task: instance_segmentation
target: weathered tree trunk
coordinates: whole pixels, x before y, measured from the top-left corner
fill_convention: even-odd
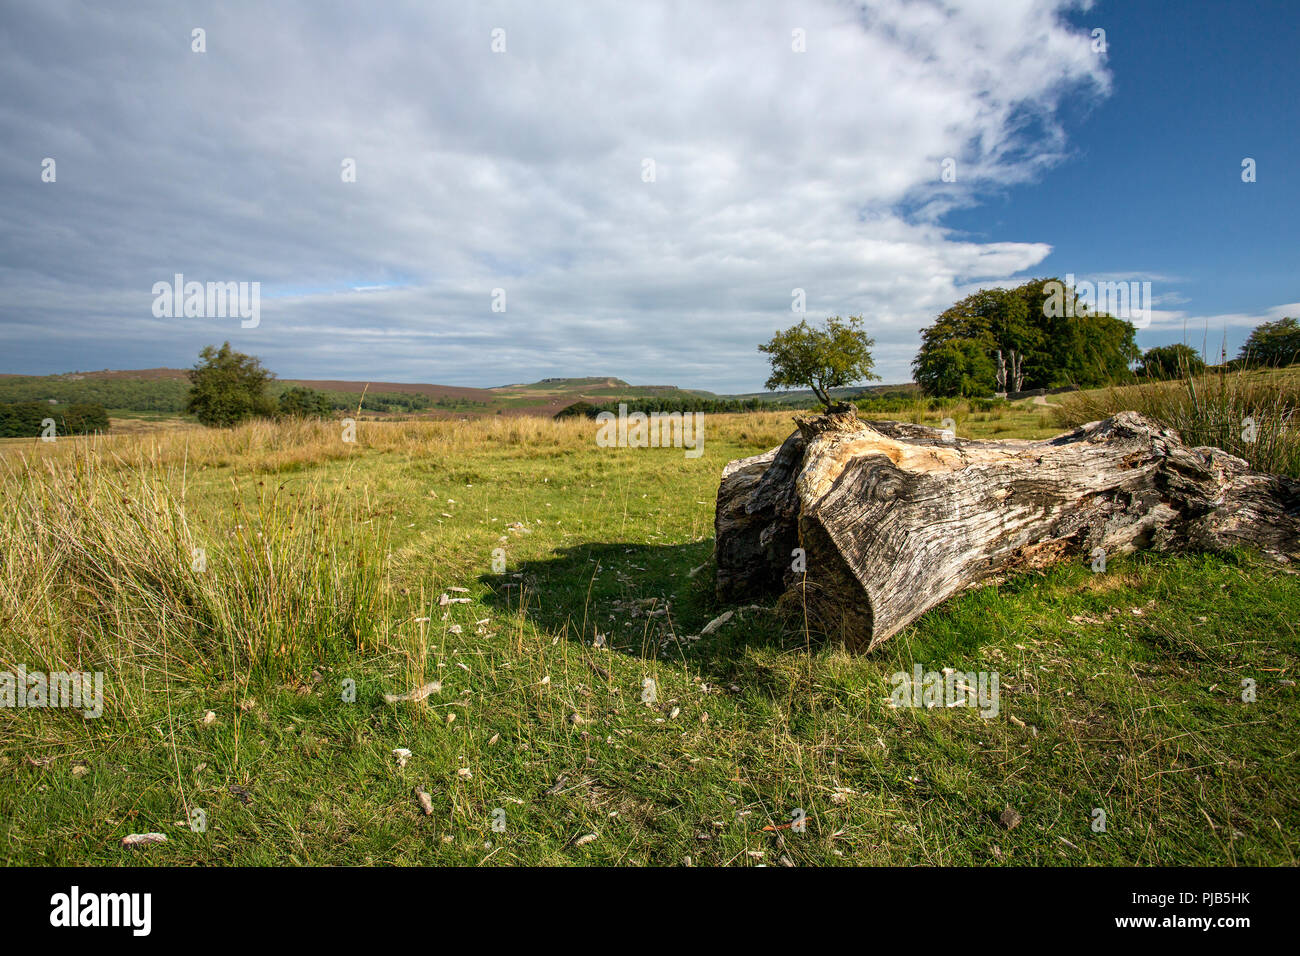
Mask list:
[[[1247,544],[1286,559],[1300,559],[1300,481],[1251,471],[1244,461],[1215,448],[1186,448],[1176,432],[1130,411],[1044,441],[956,441],[938,430],[895,422],[861,422],[851,410],[798,420],[799,429],[779,449],[725,466],[715,519],[718,596],[725,601],[779,591],[806,605],[816,628],[856,649],[870,650],[942,601],[970,587],[1016,572],[1070,559],[1100,565],[1099,548],[1107,556],[1135,550],[1220,550]]]

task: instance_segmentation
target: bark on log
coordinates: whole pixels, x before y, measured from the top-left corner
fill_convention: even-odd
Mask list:
[[[1175,431],[1130,411],[1043,441],[984,441],[956,439],[935,429],[895,422],[864,422],[846,410],[797,421],[799,428],[779,449],[726,465],[719,490],[715,522],[718,597],[727,602],[785,590],[788,599],[804,603],[815,628],[855,649],[871,650],[931,608],[963,590],[1010,574],[1066,560],[1093,562],[1097,547],[1110,556],[1139,549],[1219,551],[1246,544],[1289,560],[1300,559],[1300,481],[1252,471],[1245,462],[1216,448],[1186,448]],[[805,551],[806,572],[793,571],[793,549]]]

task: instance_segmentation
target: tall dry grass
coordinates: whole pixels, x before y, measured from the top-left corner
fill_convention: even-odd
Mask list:
[[[1218,447],[1249,462],[1257,470],[1300,477],[1300,375],[1290,370],[1234,371],[1212,370],[1166,382],[1073,393],[1064,399],[1056,413],[1062,425],[1072,427],[1128,410],[1136,411],[1177,430],[1185,443],[1194,446],[1208,445]]]
[[[438,456],[478,452],[491,447],[524,446],[544,450],[575,446],[595,435],[595,425],[584,420],[494,416],[463,422],[443,420],[405,421],[358,421],[351,441],[344,441],[342,420],[314,420],[252,421],[228,429],[181,429],[143,433],[60,437],[57,442],[43,443],[39,439],[0,441],[0,459],[20,473],[39,468],[43,462],[72,460],[87,449],[96,454],[105,468],[125,467],[140,462],[193,469],[228,466],[260,472],[276,472],[330,460],[345,460],[367,449]]]
[[[288,680],[348,649],[377,646],[387,622],[386,526],[367,519],[368,501],[313,484],[232,479],[229,505],[196,515],[187,500],[188,461],[178,466],[159,458],[110,456],[85,442],[58,456],[3,469],[3,506],[0,510],[0,665],[4,669],[106,671],[106,693],[192,680],[231,679],[243,684]]]
[[[132,434],[65,437],[47,445],[38,439],[0,441],[0,460],[12,474],[39,471],[46,462],[68,462],[88,450],[97,455],[103,468],[131,467],[140,462],[183,469],[231,467],[262,473],[289,471],[305,465],[351,458],[368,449],[412,455],[469,457],[480,452],[506,448],[539,455],[593,445],[597,427],[591,420],[512,416],[487,416],[466,421],[442,420],[401,421],[363,420],[356,423],[354,442],[343,442],[341,420],[253,421],[229,429],[182,429]],[[706,416],[705,440],[733,441],[761,433],[777,445],[792,432],[794,411]]]

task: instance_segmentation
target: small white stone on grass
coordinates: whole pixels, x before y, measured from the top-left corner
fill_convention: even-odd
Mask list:
[[[383,694],[385,702],[391,704],[408,701],[420,701],[434,693],[440,692],[441,686],[440,681],[433,681],[405,694]]]
[[[423,787],[415,787],[414,793],[425,815],[432,815],[434,811],[432,801],[430,796]]]
[[[121,839],[120,844],[122,847],[129,848],[139,847],[168,842],[168,838],[165,834],[150,832],[152,833],[132,834],[126,836]]]
[[[726,611],[708,623],[701,631],[701,635],[707,635],[711,634],[731,619],[734,615],[734,611]]]

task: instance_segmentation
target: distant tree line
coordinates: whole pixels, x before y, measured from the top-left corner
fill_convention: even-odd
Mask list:
[[[913,364],[917,384],[931,397],[989,397],[993,392],[1072,386],[1087,388],[1133,379],[1133,373],[1152,380],[1204,372],[1205,362],[1187,345],[1157,346],[1140,354],[1131,323],[1082,307],[1071,289],[1066,310],[1043,308],[1049,299],[1061,295],[1059,280],[1037,279],[1013,289],[981,290],[953,305],[922,331],[922,346]],[[45,419],[54,418],[56,434],[82,434],[109,429],[106,409],[191,413],[204,425],[223,427],[254,417],[331,417],[335,411],[360,409],[382,413],[410,413],[434,406],[445,409],[485,408],[487,403],[444,395],[435,400],[421,393],[325,392],[276,380],[257,358],[233,351],[228,343],[203,348],[199,361],[187,374],[189,385],[174,379],[78,379],[68,376],[22,376],[0,379],[0,437],[39,436]],[[829,404],[832,388],[873,376],[869,337],[860,329],[861,318],[831,319],[822,330],[802,324],[779,334],[760,349],[769,354],[774,370],[767,387],[808,385],[817,399],[706,398],[682,393],[575,403],[557,413],[556,418],[589,417],[626,405],[629,411],[726,413]],[[1286,317],[1254,328],[1230,368],[1279,367],[1300,363],[1300,321]],[[863,411],[885,411],[912,399],[909,391],[854,396]]]
[[[55,436],[84,434],[109,431],[109,421],[106,411],[102,406],[90,403],[79,403],[62,406],[52,405],[48,401],[0,404],[0,437],[39,437],[44,433],[47,420],[53,419]]]
[[[287,417],[310,417],[323,418],[332,416],[334,407],[330,397],[323,392],[300,386],[294,386],[280,393],[278,397],[278,410],[281,415]]]
[[[1251,332],[1236,358],[1226,362],[1225,366],[1229,370],[1286,367],[1300,363],[1300,323],[1294,317],[1285,317],[1275,321],[1262,323]],[[1185,343],[1153,347],[1145,352],[1135,371],[1138,376],[1154,379],[1166,379],[1202,374],[1208,367],[1199,353]]]
[[[610,400],[594,403],[579,401],[564,408],[553,417],[560,419],[584,417],[593,419],[602,412],[618,413],[620,404],[625,405],[628,412],[698,412],[711,413],[752,412],[771,408],[770,404],[758,398],[740,399],[708,399],[694,396],[680,395],[676,397],[656,396]]]
[[[0,379],[0,401],[5,403],[55,400],[61,403],[82,403],[99,405],[105,408],[152,412],[181,412],[184,408],[188,391],[187,382],[177,379],[79,379],[57,376],[18,376]]]
[[[436,403],[428,396],[420,393],[344,392],[340,391],[316,392],[327,397],[333,410],[354,411],[359,407],[363,410],[381,413],[409,413],[427,409],[436,404],[445,408],[441,399]]]

